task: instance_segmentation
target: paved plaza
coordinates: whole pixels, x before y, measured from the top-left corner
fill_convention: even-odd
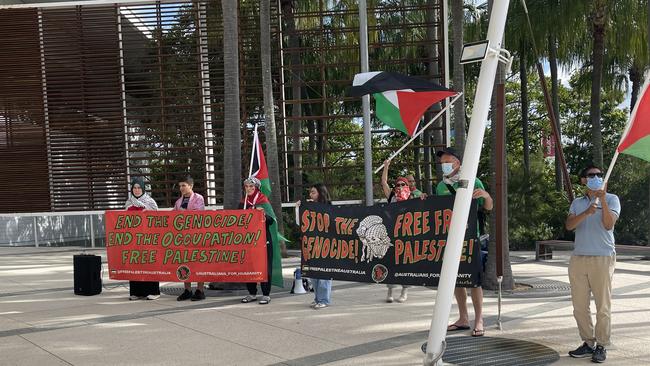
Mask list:
[[[425,341],[435,301],[435,290],[412,287],[407,303],[385,303],[386,286],[335,281],[333,288],[333,306],[320,310],[309,309],[313,294],[291,295],[288,287],[293,270],[299,265],[299,258],[286,258],[283,263],[287,286],[284,290],[275,288],[270,305],[243,304],[239,302],[245,291],[207,291],[208,299],[198,302],[176,302],[181,284],[163,283],[161,299],[151,301],[128,301],[128,285],[121,281],[108,281],[104,262],[104,289],[100,295],[87,297],[73,295],[72,256],[82,251],[77,248],[0,248],[0,365],[378,365],[422,365],[421,345]],[[512,269],[518,282],[538,284],[536,289],[506,295],[503,300],[502,331],[496,329],[497,297],[487,293],[485,301],[486,337],[535,342],[560,354],[554,365],[591,365],[589,359],[570,359],[566,353],[580,344],[567,289],[568,252],[544,262],[535,262],[531,252],[514,252]],[[650,262],[636,257],[620,256],[615,274],[612,317],[614,345],[608,351],[607,365],[650,365],[647,354],[650,341]],[[468,331],[462,334],[450,334],[448,344],[474,340]],[[105,255],[104,250],[98,249],[86,252]],[[482,364],[469,360],[460,364]],[[468,357],[475,352],[467,348]],[[454,305],[451,317],[457,315]]]

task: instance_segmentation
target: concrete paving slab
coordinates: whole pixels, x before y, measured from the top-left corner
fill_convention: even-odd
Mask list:
[[[42,349],[38,346],[19,336],[4,337],[0,343],[0,361],[3,365],[20,366],[46,365],[48,366],[65,365],[69,365],[71,364],[60,359],[56,356]]]
[[[266,352],[214,337],[209,334],[198,331],[159,318],[149,318],[136,321],[127,321],[110,324],[99,324],[30,334],[23,337],[49,352],[74,365],[179,365],[183,364],[206,365],[257,365],[281,362],[282,358],[274,357]]]

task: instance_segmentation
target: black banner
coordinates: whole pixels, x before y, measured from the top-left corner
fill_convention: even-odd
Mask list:
[[[425,200],[413,199],[401,202],[372,206],[344,206],[340,207],[310,202],[303,203],[300,208],[301,246],[303,275],[307,277],[348,281],[411,285],[437,286],[441,269],[445,246],[453,208],[454,196],[434,196]],[[474,287],[479,284],[482,269],[477,228],[477,205],[474,199],[471,207],[457,280],[457,287]]]

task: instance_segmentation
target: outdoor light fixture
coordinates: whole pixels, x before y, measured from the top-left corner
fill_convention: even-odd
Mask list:
[[[482,61],[486,57],[489,46],[489,40],[480,41],[464,44],[463,47],[460,60],[460,64],[464,64]]]
[[[464,44],[461,55],[460,64],[465,64],[482,61],[490,54],[495,54],[499,61],[506,65],[506,74],[510,74],[513,58],[507,50],[503,49],[497,49],[490,47],[489,39],[481,41]]]

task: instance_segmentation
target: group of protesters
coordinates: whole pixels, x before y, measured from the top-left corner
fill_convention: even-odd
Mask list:
[[[620,212],[620,203],[617,196],[606,192],[603,186],[603,172],[598,166],[589,165],[580,172],[581,183],[587,187],[586,194],[572,202],[566,224],[567,230],[576,230],[575,247],[570,260],[569,275],[574,314],[583,344],[568,355],[575,358],[590,357],[594,363],[605,362],[611,331],[611,300],[612,280],[616,259],[614,244],[613,229]],[[250,177],[243,181],[244,195],[239,208],[266,210],[267,240],[268,280],[260,284],[262,295],[258,300],[257,293],[258,283],[246,283],[248,295],[241,299],[242,303],[257,302],[262,305],[270,303],[273,249],[272,236],[267,232],[275,217],[268,204],[268,199],[260,190],[261,183],[256,177]],[[456,288],[454,294],[459,308],[459,318],[448,326],[447,332],[471,330],[471,336],[478,337],[485,335],[483,320],[483,292],[480,284],[470,289],[474,313],[474,324],[471,328],[467,304],[467,292],[465,288]],[[381,179],[382,190],[388,202],[392,203],[412,199],[425,199],[427,195],[416,188],[414,175],[398,176],[390,187],[388,173],[391,161],[386,159]],[[460,180],[461,158],[453,148],[446,148],[437,152],[441,166],[443,179],[436,187],[435,195],[455,195]],[[194,181],[189,175],[178,182],[181,195],[175,203],[174,210],[203,210],[205,206],[204,197],[193,191]],[[131,182],[131,193],[124,207],[128,210],[158,210],[157,203],[146,193],[143,178],[135,177]],[[313,279],[314,300],[311,304],[312,309],[322,309],[331,305],[332,280],[324,279]],[[160,295],[159,282],[130,281],[130,299],[157,299]],[[479,211],[488,212],[493,208],[493,200],[480,180],[476,177],[472,197],[478,200]],[[323,184],[313,184],[309,190],[308,200],[331,205],[331,195]],[[197,283],[196,291],[192,292],[191,283],[187,282],[181,295],[177,296],[178,301],[190,300],[197,301],[205,299],[204,282]],[[397,285],[388,285],[386,302],[406,302],[408,297],[408,286],[403,286],[396,300],[392,292]],[[589,304],[592,293],[595,297],[597,314],[595,328],[592,321]],[[484,239],[484,225],[478,222],[479,236]],[[487,249],[487,242],[482,241],[482,255]]]

